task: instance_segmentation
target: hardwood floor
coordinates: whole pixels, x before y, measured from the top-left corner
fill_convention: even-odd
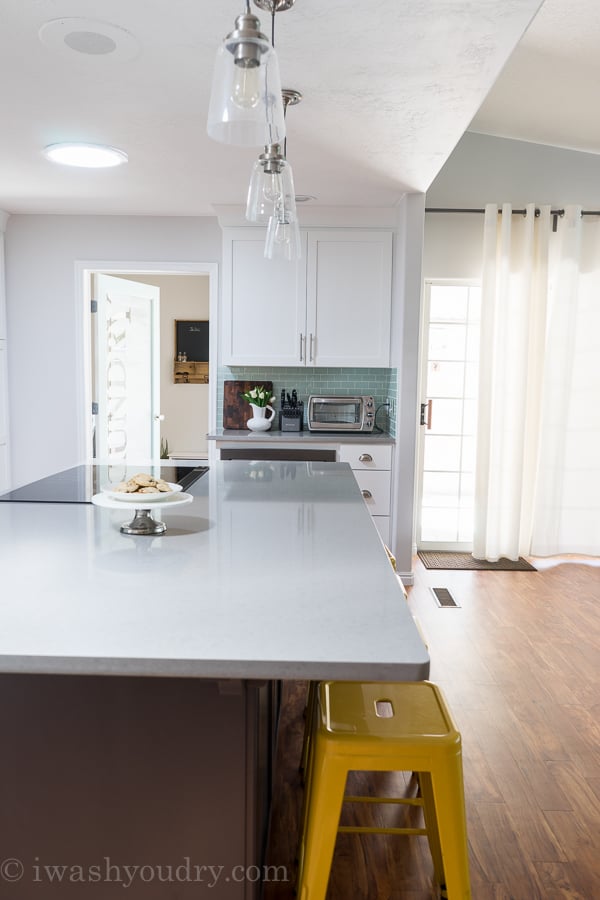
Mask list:
[[[431,651],[431,679],[442,687],[462,733],[473,900],[593,900],[600,897],[600,568],[572,558],[561,561],[532,560],[539,572],[426,571],[418,559],[414,562],[416,583],[409,591],[409,605],[419,620]],[[431,866],[425,837],[339,835],[326,900],[430,900],[438,895],[431,887]],[[302,738],[305,683],[286,684],[268,861],[286,867],[292,880],[302,791],[297,768]],[[408,774],[380,775],[371,772],[350,790],[370,793],[392,782],[409,796],[416,789]],[[294,897],[293,881],[265,885],[265,900],[288,900]],[[438,608],[429,588],[448,587],[461,607],[455,609]],[[368,805],[375,824],[400,812]],[[361,824],[370,824],[360,806]]]

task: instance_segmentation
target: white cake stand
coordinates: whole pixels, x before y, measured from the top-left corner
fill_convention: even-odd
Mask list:
[[[154,520],[151,513],[155,511],[162,512],[172,507],[191,503],[194,498],[191,494],[180,492],[161,499],[161,503],[154,503],[144,500],[141,496],[124,499],[114,499],[103,493],[95,494],[92,498],[92,503],[100,507],[112,509],[121,509],[128,508],[134,510],[134,518],[129,522],[121,525],[120,530],[123,534],[134,535],[147,535],[156,536],[166,533],[167,527],[164,522]],[[149,493],[146,498],[156,496]]]

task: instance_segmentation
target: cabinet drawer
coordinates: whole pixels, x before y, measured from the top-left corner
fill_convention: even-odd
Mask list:
[[[386,471],[360,471],[354,471],[355,478],[362,492],[367,506],[372,516],[388,516],[390,512],[390,473]]]
[[[352,469],[359,470],[387,470],[391,469],[392,445],[378,445],[363,443],[365,444],[340,444],[340,461],[349,463]]]

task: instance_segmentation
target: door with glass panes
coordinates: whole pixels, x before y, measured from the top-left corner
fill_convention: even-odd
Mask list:
[[[418,549],[427,550],[468,551],[472,549],[474,503],[474,478],[479,351],[480,287],[474,282],[425,281],[421,354],[420,391],[421,398],[418,457],[416,542]]]

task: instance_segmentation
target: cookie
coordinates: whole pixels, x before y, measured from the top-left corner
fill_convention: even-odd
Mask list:
[[[151,486],[155,484],[155,480],[152,476],[148,474],[141,473],[134,476],[131,480],[141,487],[146,487]]]

